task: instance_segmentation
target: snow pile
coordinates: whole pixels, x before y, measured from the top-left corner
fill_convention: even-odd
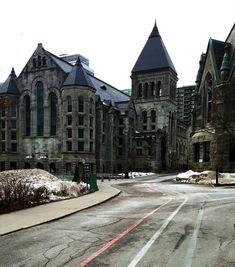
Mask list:
[[[46,171],[39,169],[24,169],[20,170],[15,170],[0,172],[0,186],[1,184],[1,180],[12,179],[20,180],[22,182],[31,186],[36,189],[42,187],[46,187],[47,194],[49,201],[64,199],[74,197],[87,193],[87,184],[82,182],[78,184],[76,182],[64,181],[59,180],[57,177],[51,174]]]
[[[129,172],[128,174],[128,178],[134,178],[144,176],[154,175],[155,173],[140,172]],[[122,173],[118,174],[118,176],[123,177],[125,177],[125,173]]]
[[[144,176],[148,176],[153,175],[156,173],[152,173],[138,172],[131,172],[128,174],[130,178],[134,178]]]
[[[211,171],[195,172],[191,170],[188,171],[183,173],[181,173],[177,175],[175,180],[178,182],[190,183],[195,184],[204,184],[206,185],[211,184],[215,184],[216,182],[216,173],[215,171]],[[221,184],[230,184],[235,183],[235,174],[229,173],[219,173],[218,179],[218,183]]]

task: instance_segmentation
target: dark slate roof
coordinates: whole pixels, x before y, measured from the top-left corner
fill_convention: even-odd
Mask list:
[[[73,67],[71,71],[63,84],[65,86],[76,85],[81,86],[85,86],[89,87],[94,88],[94,86],[89,76],[86,71],[83,67],[81,63],[80,57],[79,56],[76,63]]]
[[[129,101],[130,99],[130,97],[121,91],[99,79],[94,76],[90,75],[89,76],[96,90],[96,95],[99,96],[99,97],[102,102],[106,102],[110,100],[114,107],[116,102]]]
[[[209,41],[211,41],[211,45],[213,50],[213,55],[215,62],[217,70],[221,70],[220,69],[222,62],[225,50],[225,45],[226,43],[224,42],[212,39]]]
[[[139,72],[143,72],[151,70],[157,70],[169,68],[173,70],[176,74],[177,73],[169,55],[164,44],[160,35],[155,21],[155,24],[151,33],[145,45],[134,66],[132,70],[132,73]]]
[[[119,111],[120,109],[121,114],[125,114],[127,111],[128,113],[129,105],[130,102],[129,101],[126,101],[122,102],[116,102],[115,105],[118,109]]]
[[[17,77],[15,73],[14,68],[12,68],[12,70],[6,81],[4,82],[0,88],[0,94],[11,94],[18,95],[19,93],[19,91],[17,87],[16,82]]]
[[[72,70],[73,66],[73,65],[62,59],[49,52],[44,49],[52,59],[65,73],[69,73]]]

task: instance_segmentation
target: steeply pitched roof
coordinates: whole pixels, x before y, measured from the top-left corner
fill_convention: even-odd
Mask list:
[[[225,42],[220,41],[213,39],[209,40],[211,41],[211,45],[213,50],[213,55],[217,70],[221,70],[220,69],[222,62],[225,50]]]
[[[94,88],[94,86],[89,76],[86,72],[86,71],[83,67],[81,63],[80,57],[79,56],[75,65],[72,69],[65,81],[63,85],[66,86],[74,85],[92,87],[90,88]]]
[[[66,73],[68,73],[72,70],[73,66],[73,65],[62,59],[49,52],[44,49],[51,59]]]
[[[160,35],[155,21],[155,24],[151,33],[147,41],[132,70],[132,73],[138,72],[142,72],[152,70],[157,70],[169,68],[173,70],[176,74],[177,73],[169,55],[164,44]]]
[[[18,95],[19,93],[19,91],[16,84],[16,79],[17,77],[15,73],[14,68],[12,68],[12,70],[6,81],[4,82],[0,88],[0,94],[11,94]]]
[[[121,91],[99,79],[92,75],[89,75],[90,78],[96,90],[96,95],[99,96],[99,97],[102,102],[107,101],[111,101],[112,105],[115,106],[115,103],[118,102],[129,101],[130,99],[130,97]]]

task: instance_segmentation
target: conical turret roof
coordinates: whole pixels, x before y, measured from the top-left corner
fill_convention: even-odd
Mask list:
[[[65,81],[63,85],[66,86],[70,86],[74,85],[81,86],[85,86],[89,87],[94,88],[94,86],[85,70],[82,65],[81,62],[80,57],[78,57],[76,64],[75,64]]]
[[[7,79],[2,85],[0,89],[0,93],[2,94],[6,93],[4,94],[15,94],[15,95],[19,94],[19,91],[17,87],[16,82],[17,77],[15,73],[14,68],[12,68],[11,72]]]
[[[177,74],[177,73],[169,55],[164,44],[160,35],[155,21],[155,24],[151,33],[146,43],[135,64],[132,70],[132,73],[140,72],[144,72],[152,70],[158,70],[170,68],[171,69]]]

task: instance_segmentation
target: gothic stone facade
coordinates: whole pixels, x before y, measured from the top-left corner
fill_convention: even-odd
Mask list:
[[[235,27],[234,25],[225,42],[210,39],[208,45],[206,53],[201,55],[200,65],[196,81],[197,85],[197,89],[196,102],[193,120],[191,142],[190,164],[192,168],[200,170],[210,169],[213,170],[219,169],[225,171],[235,171],[235,89]]]
[[[21,168],[41,168],[60,174],[70,173],[74,172],[75,166],[79,166],[79,172],[83,171],[84,163],[89,163],[92,171],[98,173],[113,173],[139,170],[156,172],[174,166],[176,157],[176,92],[177,74],[155,24],[153,29],[132,71],[132,98],[96,77],[84,64],[78,56],[75,66],[44,49],[41,43],[38,46],[18,77],[17,78],[13,69],[7,80],[0,86],[0,115],[1,125],[0,156],[1,170]]]

